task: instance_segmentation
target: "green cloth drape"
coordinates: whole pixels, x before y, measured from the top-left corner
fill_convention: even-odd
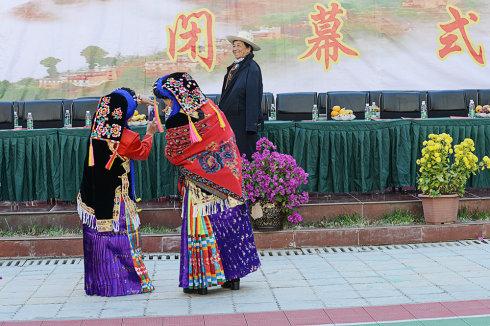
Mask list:
[[[0,195],[1,200],[16,201],[45,200],[58,197],[60,184],[59,172],[60,158],[58,135],[58,129],[43,129],[29,131],[25,130],[12,132],[13,131],[4,131],[0,132]]]
[[[89,129],[59,129],[58,132],[60,148],[60,171],[59,176],[60,180],[59,199],[68,201],[75,199],[79,189],[82,177],[84,162],[88,145]]]
[[[391,185],[407,182],[405,175],[408,171],[410,166],[410,144],[409,140],[410,122],[402,120],[386,121],[354,121],[340,122],[331,121],[319,122],[301,122],[296,124],[296,130],[293,154],[297,161],[309,175],[309,183],[305,190],[316,192],[346,192],[357,191],[366,192],[376,190],[382,190]]]
[[[415,186],[417,175],[416,159],[420,156],[421,146],[428,134],[445,132],[451,135],[457,144],[468,136],[475,141],[476,153],[479,157],[490,154],[490,119],[427,119],[423,120],[350,121],[298,122],[277,121],[266,122],[261,134],[276,144],[280,152],[292,154],[298,162],[310,175],[306,190],[314,192],[366,192],[380,190],[393,186]],[[49,129],[13,131],[0,131],[0,199],[11,201],[44,200],[55,198],[63,200],[74,200],[79,189],[88,142],[88,129]],[[134,162],[136,194],[144,200],[177,194],[177,170],[164,158],[165,134],[157,134],[154,139],[152,151],[148,160]],[[470,180],[469,187],[490,187],[490,172],[485,172]],[[135,128],[142,136],[146,128]]]
[[[260,134],[261,136],[266,137],[277,146],[277,150],[282,153],[292,154],[293,150],[295,133],[295,123],[291,121],[272,121],[270,122],[266,122],[264,126],[264,130]]]

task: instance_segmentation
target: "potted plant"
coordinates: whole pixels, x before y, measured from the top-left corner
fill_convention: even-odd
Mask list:
[[[419,167],[418,180],[417,179],[418,189],[422,192],[419,196],[422,201],[425,221],[430,224],[452,223],[456,221],[459,207],[459,197],[464,195],[466,184],[470,176],[475,174],[479,171],[490,168],[490,159],[486,156],[480,161],[474,153],[475,149],[473,139],[467,138],[459,144],[452,146],[452,137],[445,133],[441,134],[429,134],[428,140],[424,141],[421,156],[416,162]]]
[[[252,160],[248,161],[244,156],[243,161],[243,172],[244,188],[245,192],[252,204],[252,223],[255,228],[261,230],[277,230],[282,229],[286,217],[290,223],[296,224],[302,221],[302,216],[294,209],[297,207],[308,202],[308,193],[300,190],[300,187],[308,182],[308,174],[300,167],[292,156],[286,154],[282,154],[276,151],[276,146],[266,138],[262,137],[256,144],[256,151],[252,156]]]

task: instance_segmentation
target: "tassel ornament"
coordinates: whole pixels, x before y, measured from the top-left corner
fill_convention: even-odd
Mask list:
[[[189,130],[191,143],[194,143],[202,141],[202,137],[199,135],[198,131],[193,122],[191,119],[192,118],[188,115],[189,126]]]
[[[89,145],[88,162],[88,166],[94,166],[95,164],[94,159],[94,155],[92,142],[92,138],[91,137]]]
[[[214,103],[212,103],[212,107],[216,114],[219,122],[220,127],[223,129],[226,127],[221,113]]]
[[[164,130],[163,125],[161,121],[159,112],[158,107],[158,103],[155,98],[154,100],[153,98],[153,105],[154,115],[156,119],[156,122],[158,130],[161,134]]]
[[[111,169],[116,157],[117,157],[117,150],[119,143],[117,143],[109,160],[106,164],[105,167],[108,171],[109,170]]]

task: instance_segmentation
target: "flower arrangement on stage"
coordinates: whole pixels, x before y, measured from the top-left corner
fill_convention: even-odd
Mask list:
[[[270,208],[274,208],[284,215],[290,223],[295,224],[300,223],[303,219],[296,209],[299,206],[308,202],[308,193],[300,190],[301,186],[308,183],[308,174],[300,167],[292,156],[280,153],[276,151],[277,147],[270,141],[264,137],[256,143],[256,151],[252,156],[252,160],[248,161],[244,156],[243,163],[243,175],[245,192],[254,206],[252,209],[252,215],[254,215],[254,207],[259,207],[259,210]]]
[[[463,195],[465,191],[467,181],[471,175],[475,175],[478,171],[490,168],[490,157],[484,156],[480,162],[478,158],[474,153],[475,151],[474,140],[467,138],[459,144],[452,146],[452,137],[445,133],[440,134],[429,134],[429,140],[423,142],[422,157],[416,161],[419,167],[418,187],[424,195],[433,197],[442,195],[455,194]]]
[[[475,149],[474,141],[469,138],[464,139],[460,144],[452,145],[453,140],[451,136],[445,133],[440,134],[430,134],[427,140],[423,142],[422,155],[416,162],[419,167],[417,185],[422,194],[418,196],[421,197],[426,222],[432,224],[451,223],[456,221],[459,207],[459,197],[464,195],[467,182],[470,176],[486,169],[490,169],[490,157],[484,156],[481,161],[474,153]]]

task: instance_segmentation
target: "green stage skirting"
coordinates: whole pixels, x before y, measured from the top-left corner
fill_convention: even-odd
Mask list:
[[[50,198],[55,198],[58,196],[60,187],[60,175],[59,171],[60,163],[60,157],[59,134],[57,129],[45,129],[47,130],[17,131],[4,131],[0,132],[0,196],[1,200],[15,201],[46,200]]]
[[[296,124],[296,131],[293,149],[293,156],[309,175],[309,183],[306,189],[311,192],[335,192],[339,193],[355,191],[367,192],[375,190],[380,190],[392,185],[408,185],[408,180],[404,179],[410,168],[410,122],[402,120],[390,121],[359,121],[346,122],[301,122]]]
[[[457,143],[469,136],[475,141],[477,156],[490,155],[490,119],[427,119],[423,120],[349,121],[297,122],[280,121],[266,122],[261,133],[277,145],[279,151],[293,155],[310,176],[306,190],[311,192],[332,193],[383,191],[390,187],[415,186],[417,168],[415,162],[419,155],[422,143],[430,133],[448,132]],[[46,200],[53,198],[70,201],[75,199],[80,183],[87,147],[88,129],[54,129],[13,131],[9,130],[0,131],[0,200],[9,201]],[[153,149],[148,160],[143,162],[135,162],[136,182],[136,194],[144,200],[177,194],[177,169],[171,166],[164,156],[165,134],[157,134],[154,139]],[[490,187],[490,173],[487,171],[470,180],[469,187],[482,188]],[[143,135],[145,128],[135,128]]]

